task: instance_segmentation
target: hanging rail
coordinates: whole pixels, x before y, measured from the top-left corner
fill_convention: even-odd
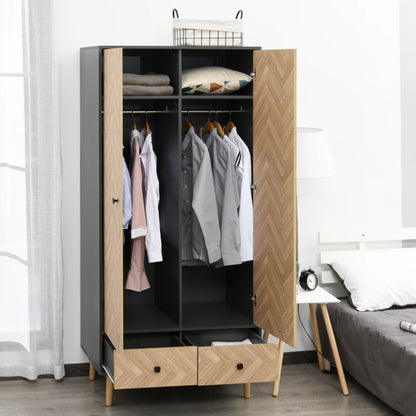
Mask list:
[[[181,113],[184,114],[221,114],[238,113],[242,113],[249,112],[249,110],[246,110],[241,107],[240,109],[230,110],[182,110]],[[178,111],[166,109],[162,110],[123,110],[123,114],[132,114],[130,115],[137,114],[174,114]],[[101,114],[104,114],[104,111],[101,111]]]

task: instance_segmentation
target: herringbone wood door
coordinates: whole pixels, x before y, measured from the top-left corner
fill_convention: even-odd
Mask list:
[[[254,323],[293,347],[296,341],[296,146],[296,50],[260,50],[254,52],[254,66],[257,75],[253,85],[254,93],[254,134],[253,157],[253,179],[257,184],[257,190],[253,196],[254,212],[254,292],[257,296],[257,304],[254,308]]]
[[[122,114],[122,48],[104,50],[104,141],[103,146],[104,192],[104,328],[106,333],[116,349],[123,349],[123,264],[122,249],[123,245],[122,224]]]

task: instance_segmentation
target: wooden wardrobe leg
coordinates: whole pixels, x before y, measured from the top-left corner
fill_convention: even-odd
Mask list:
[[[244,398],[249,399],[251,395],[251,384],[249,383],[244,383]]]
[[[269,335],[269,333],[265,331],[264,330],[263,336],[263,340],[267,342]]]
[[[285,344],[283,341],[279,340],[278,359],[278,367],[279,369],[278,376],[275,382],[274,382],[272,394],[274,397],[278,396],[281,376],[282,366],[284,351]]]
[[[113,393],[114,387],[113,383],[108,375],[106,375],[106,406],[112,406],[113,397]]]
[[[96,372],[94,367],[92,363],[89,363],[89,380],[95,380],[96,376]]]

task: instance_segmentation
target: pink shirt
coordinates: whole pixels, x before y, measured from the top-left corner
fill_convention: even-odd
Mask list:
[[[126,283],[126,289],[140,292],[150,287],[144,268],[145,250],[146,221],[143,194],[143,179],[138,138],[139,131],[133,130],[131,136],[131,150],[132,170],[131,174],[132,194],[132,208],[131,231],[132,243],[131,264]]]

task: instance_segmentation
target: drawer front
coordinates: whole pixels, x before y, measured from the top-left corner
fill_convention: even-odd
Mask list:
[[[169,347],[167,348],[157,348],[135,349],[119,351],[114,351],[114,389],[120,389],[150,387],[193,385],[197,385],[197,347]]]
[[[198,385],[231,384],[240,383],[273,381],[277,379],[279,370],[278,361],[278,344],[256,344],[252,345],[225,346],[211,347],[198,347]]]

